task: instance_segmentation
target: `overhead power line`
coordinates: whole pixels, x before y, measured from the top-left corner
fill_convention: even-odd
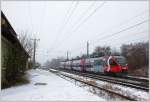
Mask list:
[[[146,20],[145,20],[141,22],[126,28],[114,33],[110,34],[111,35],[107,35],[103,37],[102,37],[99,39],[93,42],[97,42],[103,39],[106,39],[118,34],[120,34],[120,33],[128,30],[136,27],[143,24],[144,23],[148,22],[150,20],[148,19]]]
[[[29,20],[30,18],[31,28],[31,33],[35,32],[34,31],[33,22],[32,21],[31,10],[29,2],[28,3],[28,7],[27,5],[28,9],[28,12],[30,17]]]
[[[138,33],[136,33],[135,32],[134,37],[140,34],[148,32],[148,30],[145,30]],[[76,52],[76,51],[81,49],[82,48],[84,47],[79,47],[73,50],[74,51]],[[111,40],[110,42],[115,42],[113,40],[115,39]],[[118,39],[117,37],[116,39]],[[103,40],[105,40],[104,38]],[[133,35],[133,34],[132,33],[132,35]],[[136,35],[135,36],[135,34],[136,34]]]
[[[143,36],[139,38],[135,39],[126,39],[122,42],[125,42],[122,44],[128,43],[126,42],[130,43],[129,42],[131,43],[136,41],[138,42],[142,42],[139,40],[142,40],[148,36],[146,35],[147,36]],[[115,43],[112,44],[118,45],[116,44],[120,44],[120,42],[118,43],[119,42]],[[132,41],[133,42],[131,42],[131,41]]]
[[[79,3],[79,1],[77,1],[72,10],[71,13],[69,13],[71,9],[72,6],[72,3],[71,6],[69,8],[67,13],[70,15],[67,17],[67,19],[64,21],[64,23],[61,29],[61,27],[58,33],[59,33],[59,37],[62,33],[61,31],[65,28],[72,16],[72,17]],[[54,45],[54,43],[56,43],[57,39],[58,39],[58,36],[56,36],[56,38],[52,44],[52,46]],[[73,2],[72,2],[73,3]],[[53,47],[52,47],[53,48]]]
[[[129,27],[117,32],[110,35],[108,35],[104,37],[100,38],[102,39],[106,38],[106,39],[113,36],[117,34],[121,34],[120,33],[133,28],[138,26],[150,20],[145,20],[139,23]],[[99,38],[98,40],[100,40]],[[96,40],[96,42],[97,42],[97,41]]]
[[[81,25],[82,25],[91,17],[99,10],[101,9],[99,8],[102,8],[106,2],[105,0],[102,4],[101,2],[100,4],[97,8],[96,7],[92,13],[91,13],[81,22],[80,23],[73,31],[75,31],[79,29]]]
[[[104,2],[100,4],[97,8],[95,8],[93,12],[86,17],[83,21],[84,22],[82,22],[79,24],[80,26],[78,26],[78,28],[89,19],[92,15],[98,11],[106,2],[105,0]],[[68,37],[71,37],[73,33],[74,32],[70,33],[69,34],[69,35],[63,39],[61,43],[60,42],[59,47],[67,40],[70,38]],[[54,47],[57,48],[58,48],[58,46]],[[77,30],[77,29],[76,28],[76,30]]]
[[[74,28],[75,25],[79,23],[80,23],[80,22],[84,17],[90,10],[96,3],[95,1],[83,12],[73,25],[70,27],[71,29]]]
[[[106,39],[120,33],[133,28],[142,24],[148,21],[149,21],[149,19],[144,21],[143,21],[139,23],[129,27],[117,32],[103,37],[93,42],[97,42],[102,39]],[[62,43],[61,42],[61,44],[62,44]]]
[[[104,32],[96,34],[94,37],[97,36],[101,35],[99,34],[104,34],[104,33],[109,31],[114,28],[119,27],[122,25],[123,25],[131,21],[134,21],[132,20],[142,15],[146,12],[148,12],[148,10],[145,11],[141,12],[134,16],[116,25],[109,28],[106,28],[108,29],[104,31]]]
[[[145,36],[142,36],[143,37],[137,38],[137,39],[126,39],[121,42],[124,42],[122,44],[125,44],[129,42],[131,43],[136,41],[136,42],[141,42],[141,40],[142,40],[147,37],[148,35]],[[75,49],[78,50],[78,51],[71,51],[71,52],[78,52],[79,53],[79,51],[82,51],[80,50],[81,48],[80,49]],[[117,43],[113,43],[113,45],[115,44],[116,45],[120,44],[120,42],[118,43],[118,42]],[[142,34],[142,33],[138,33],[138,34]],[[137,34],[137,33],[136,33]]]
[[[70,15],[70,12],[74,1],[72,1],[71,4],[68,9],[66,13],[62,24],[61,25],[61,26],[58,31],[59,32],[61,32],[63,30],[65,23],[66,25],[67,19],[65,19],[69,17],[70,16],[67,17],[67,15]]]
[[[147,33],[148,31],[149,30],[145,30],[138,33],[135,33],[131,35],[130,33],[130,35],[136,37],[136,36],[140,34]],[[116,40],[120,38],[115,37],[117,38],[113,39],[113,40],[117,39]],[[128,36],[127,34],[127,39],[129,36],[129,34]],[[113,42],[112,39],[111,41]]]
[[[52,44],[53,46],[55,44],[58,38],[61,34],[62,29],[63,30],[65,22],[67,17],[70,13],[69,13],[72,7],[74,1],[72,1],[66,13],[62,24],[61,25],[61,26],[58,30],[58,32]]]
[[[110,36],[108,38],[120,33],[132,28],[133,28],[144,23],[148,21],[147,19],[146,21],[144,21],[135,25],[131,26],[120,31],[112,34],[107,36]],[[63,43],[62,41],[61,45]],[[105,37],[107,37],[106,35]],[[98,40],[100,40],[99,38]],[[60,46],[59,45],[59,47],[60,47]]]
[[[45,3],[44,1],[44,6],[41,13],[41,21],[39,27],[39,33],[41,33],[42,32],[45,19],[44,19],[46,15],[46,11],[47,5],[46,7]]]
[[[100,9],[106,2],[105,0],[104,2],[100,4],[97,8],[95,8],[93,12],[86,17],[79,25],[79,27],[78,25],[74,31],[76,30],[83,24],[95,13],[96,13],[96,11]],[[69,33],[69,34],[62,42],[66,41],[66,38],[68,41],[69,37],[71,37],[73,34],[73,32]]]
[[[75,11],[79,3],[79,1],[76,1],[76,2],[71,12],[64,23],[62,31],[65,27],[65,25],[66,27],[69,22]]]
[[[149,11],[147,10],[144,11],[139,13],[129,19],[126,20],[114,26],[110,27],[102,33],[99,33],[93,37],[96,38],[96,36],[100,36],[98,35],[103,34],[111,30],[108,30],[116,27],[120,27],[122,25],[126,24],[127,22],[134,21],[132,20],[142,15],[147,12]],[[73,50],[74,51],[75,51],[82,48],[83,47],[79,47]],[[91,42],[92,42],[92,41],[91,40]]]

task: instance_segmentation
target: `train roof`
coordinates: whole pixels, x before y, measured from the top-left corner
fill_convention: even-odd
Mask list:
[[[94,57],[90,58],[92,57],[88,58],[73,59],[64,61],[61,62],[67,62],[74,61],[78,61],[82,59],[88,60],[89,58],[91,62],[92,61],[100,59],[107,59],[111,56],[116,58],[124,58],[124,56],[118,55],[111,55],[109,56]]]
[[[112,57],[119,58],[124,58],[124,56],[114,56]]]

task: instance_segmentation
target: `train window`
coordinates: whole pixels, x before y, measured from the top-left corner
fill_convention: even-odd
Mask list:
[[[79,65],[80,64],[76,63],[76,67],[79,67]]]
[[[102,65],[105,66],[107,66],[107,62],[106,61],[102,61]]]
[[[89,63],[85,66],[89,68],[93,66]]]
[[[113,66],[117,65],[117,64],[114,60],[110,59],[109,62],[109,64]]]
[[[102,60],[101,64],[104,66],[106,65],[105,61]]]
[[[101,65],[101,61],[99,60],[95,60],[94,63],[94,65]]]
[[[122,64],[120,65],[126,64],[126,62],[125,58],[121,57],[123,58],[116,58],[117,63]]]

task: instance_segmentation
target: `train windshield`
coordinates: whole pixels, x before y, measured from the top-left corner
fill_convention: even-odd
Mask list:
[[[110,65],[115,66],[118,64],[113,60],[111,59],[110,58],[109,63]]]
[[[95,60],[94,63],[94,65],[100,65],[102,63],[98,60]]]
[[[126,62],[125,58],[121,57],[122,58],[116,58],[117,63],[122,64],[120,65],[125,65],[126,63]]]

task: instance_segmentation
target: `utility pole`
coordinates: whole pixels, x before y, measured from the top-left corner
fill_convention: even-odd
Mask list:
[[[41,39],[35,39],[37,38],[33,39],[30,39],[34,41],[34,43],[33,41],[34,45],[33,58],[33,67],[35,70],[35,66],[36,62],[35,59],[36,47],[36,41],[39,41]]]
[[[87,57],[89,57],[89,42],[87,40]]]
[[[69,60],[69,55],[68,57],[69,52],[67,50],[67,60]]]

